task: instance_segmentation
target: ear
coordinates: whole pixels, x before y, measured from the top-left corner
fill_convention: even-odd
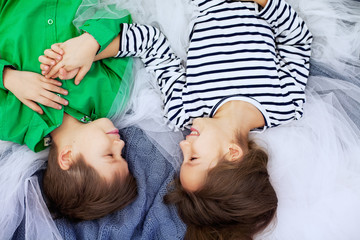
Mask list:
[[[229,159],[227,160],[232,161],[233,161],[237,160],[243,156],[243,151],[239,145],[232,143],[234,144],[230,144],[229,149]]]
[[[64,170],[68,170],[72,164],[73,162],[72,155],[73,151],[72,146],[68,145],[67,145],[59,152],[58,157],[58,163],[61,169]]]

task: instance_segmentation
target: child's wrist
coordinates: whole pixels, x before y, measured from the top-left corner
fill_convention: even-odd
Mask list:
[[[269,0],[255,0],[255,2],[263,8],[265,7],[268,1]]]
[[[13,73],[13,71],[17,71],[15,70],[14,69],[9,67],[5,67],[3,73],[3,84],[6,89],[10,91],[11,91],[11,81],[12,83],[11,79],[10,79]]]
[[[97,41],[92,35],[87,32],[85,32],[82,34],[82,38],[83,36],[89,44],[90,49],[94,50],[95,54],[99,51],[100,47],[99,43]]]

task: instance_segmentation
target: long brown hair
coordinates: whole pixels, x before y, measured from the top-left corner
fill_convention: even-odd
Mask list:
[[[47,168],[45,172],[43,180],[44,192],[49,209],[55,217],[66,217],[72,221],[90,220],[102,217],[110,213],[123,208],[134,200],[137,195],[137,186],[135,178],[129,173],[125,178],[115,174],[111,182],[100,176],[98,172],[81,158],[77,159],[71,166],[69,170],[62,170],[57,163],[57,150],[54,143],[50,150]]]
[[[210,170],[202,188],[194,192],[186,191],[181,185],[179,178],[175,179],[175,185],[172,191],[164,197],[165,204],[176,204],[179,215],[187,226],[187,231],[184,239],[252,239],[255,234],[266,228],[273,218],[276,212],[278,199],[275,192],[269,180],[269,176],[267,170],[268,157],[265,151],[257,147],[252,141],[249,145],[249,149],[243,158],[238,161],[220,161],[214,168]]]

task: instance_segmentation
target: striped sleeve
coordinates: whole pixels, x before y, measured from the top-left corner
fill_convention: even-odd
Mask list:
[[[283,0],[268,0],[268,2],[264,9],[260,12],[258,12],[258,16],[262,17],[271,27],[275,36],[277,55],[280,67],[279,71],[280,77],[284,76],[289,76],[293,77],[297,86],[304,90],[306,85],[309,72],[309,63],[311,52],[312,35],[307,27],[305,23],[291,7],[290,5]]]
[[[160,30],[152,26],[136,24],[122,24],[121,28],[122,28],[120,44],[118,54],[114,57],[139,57],[144,64],[147,71],[154,74],[163,96],[164,106],[167,117],[173,124],[182,129],[182,124],[184,116],[184,111],[182,98],[183,88],[186,82],[184,66],[181,63],[181,59],[177,57],[171,48],[168,41],[164,35]]]
[[[198,6],[201,7],[201,6],[207,4],[205,3],[209,2],[209,0],[190,0]]]

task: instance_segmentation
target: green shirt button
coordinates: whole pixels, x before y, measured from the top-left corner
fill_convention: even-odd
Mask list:
[[[54,21],[52,19],[48,19],[47,23],[50,25],[52,25]]]

